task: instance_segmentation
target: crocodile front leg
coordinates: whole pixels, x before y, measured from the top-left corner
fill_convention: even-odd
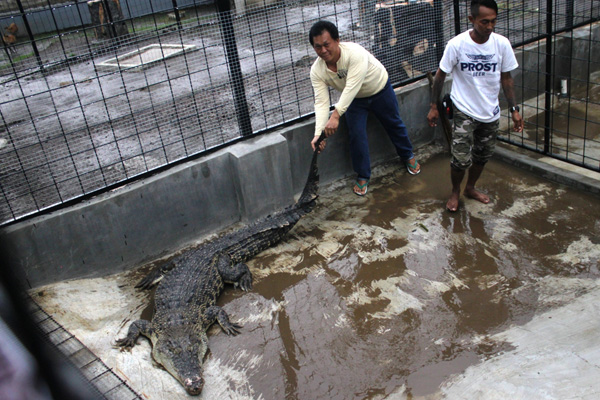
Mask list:
[[[243,263],[233,264],[230,256],[226,254],[220,254],[218,259],[217,268],[223,280],[223,281],[239,286],[242,290],[247,291],[252,289],[252,275],[247,265]]]
[[[141,334],[149,338],[152,331],[151,322],[147,320],[140,319],[135,321],[130,324],[128,331],[127,336],[121,339],[116,340],[116,345],[124,349],[129,349],[135,346],[137,339]]]
[[[228,315],[225,310],[218,306],[212,306],[207,308],[204,315],[204,319],[206,322],[206,329],[216,321],[218,322],[224,332],[228,334],[236,335],[240,333],[241,325],[234,323],[230,322]]]

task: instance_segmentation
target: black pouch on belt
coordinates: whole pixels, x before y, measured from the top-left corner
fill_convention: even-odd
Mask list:
[[[442,100],[442,105],[448,119],[452,119],[453,117],[453,104],[451,99],[450,94],[445,94]]]

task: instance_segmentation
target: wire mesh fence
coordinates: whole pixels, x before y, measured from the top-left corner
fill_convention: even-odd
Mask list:
[[[4,47],[0,53],[0,81],[3,89],[0,104],[0,224],[6,224],[75,199],[94,194],[239,139],[304,117],[313,113],[313,95],[309,77],[310,67],[316,56],[308,41],[308,29],[318,19],[328,19],[338,25],[342,40],[358,42],[371,51],[387,68],[394,85],[410,82],[435,69],[448,39],[468,27],[468,1],[429,0],[405,1],[348,0],[304,1],[246,0],[220,1],[216,4],[202,0],[13,0],[0,4],[0,24]],[[554,33],[598,19],[598,2],[524,0],[501,3],[497,31],[511,39],[513,45],[546,39],[548,20]],[[582,52],[580,61],[597,70],[597,36],[589,34],[589,57]],[[546,87],[529,88],[530,81],[523,81],[523,99],[544,94]],[[588,114],[581,117],[594,130],[597,124]],[[547,128],[538,121],[531,120],[532,129]],[[545,72],[539,70],[535,82],[544,81]],[[511,136],[507,140],[525,142],[531,139]],[[596,144],[597,138],[587,135],[584,141]],[[331,93],[332,104],[337,101],[337,93]]]
[[[75,376],[64,373],[60,377],[69,376],[72,381],[59,383],[59,387],[70,384],[74,387],[71,392],[62,394],[77,394],[79,398],[84,398],[84,395],[89,393],[98,394],[95,398],[100,398],[108,400],[139,400],[143,398],[138,394],[121,378],[79,340],[74,335],[70,333],[28,296],[27,301],[32,320],[39,329],[41,336],[57,349],[65,359],[60,361],[70,363],[81,372],[81,376]],[[94,390],[90,389],[84,393],[77,384],[93,386]]]
[[[521,74],[515,81],[515,87],[525,120],[524,132],[516,134],[510,130],[510,117],[505,115],[505,127],[501,140],[596,171],[600,171],[600,26],[597,21],[600,15],[600,1],[583,2],[568,0],[564,1],[521,1],[507,2],[507,9],[500,13],[500,21],[497,32],[510,38],[514,45],[528,44],[519,48],[521,55],[520,64]],[[525,60],[536,60],[536,62],[525,62]]]

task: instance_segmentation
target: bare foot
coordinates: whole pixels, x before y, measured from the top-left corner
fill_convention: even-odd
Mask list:
[[[455,212],[458,210],[459,202],[459,197],[460,197],[459,193],[455,193],[453,192],[446,205],[447,210],[451,212]]]
[[[481,202],[487,205],[490,201],[490,197],[485,194],[479,191],[474,188],[465,188],[464,192],[465,196],[470,198]]]

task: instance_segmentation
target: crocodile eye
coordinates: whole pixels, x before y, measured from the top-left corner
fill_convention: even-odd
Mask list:
[[[181,348],[177,343],[169,341],[166,346],[167,350],[172,353],[174,354],[178,354],[181,353]]]
[[[198,352],[199,351],[199,347],[196,345],[190,345],[187,350],[189,352],[193,354]]]

